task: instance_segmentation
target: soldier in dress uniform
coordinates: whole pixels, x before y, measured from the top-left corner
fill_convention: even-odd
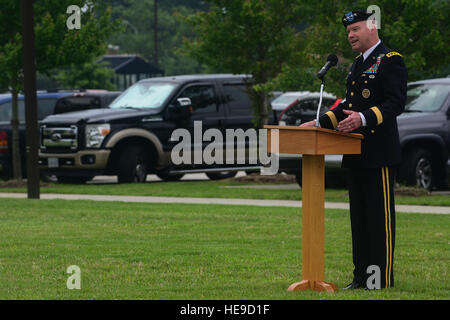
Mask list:
[[[372,279],[373,265],[380,269],[380,288],[388,288],[394,285],[393,269],[395,236],[394,167],[400,163],[401,154],[396,117],[403,112],[406,100],[407,71],[401,54],[388,48],[379,40],[376,23],[366,11],[356,10],[345,14],[342,20],[348,34],[348,40],[353,50],[360,53],[353,63],[347,76],[347,88],[345,100],[337,107],[321,116],[319,122],[321,127],[335,129],[345,133],[359,133],[363,135],[361,155],[344,155],[342,165],[349,169],[349,191],[354,271],[353,281],[343,289],[366,288],[368,278]],[[315,126],[315,121],[304,123],[302,126]]]

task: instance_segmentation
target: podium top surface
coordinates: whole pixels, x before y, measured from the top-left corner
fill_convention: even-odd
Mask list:
[[[314,131],[332,134],[334,135],[347,136],[345,137],[356,138],[362,140],[365,138],[362,134],[350,133],[345,133],[335,130],[317,127],[311,127],[289,126],[284,126],[268,125],[264,125],[264,128],[269,129],[289,130],[308,131]]]
[[[268,150],[272,153],[303,154],[315,155],[336,154],[361,154],[361,142],[364,138],[363,134],[348,133],[344,133],[337,131],[323,128],[313,127],[285,126],[264,125],[264,129],[269,129],[267,138],[268,144]],[[272,135],[278,133],[274,136]]]

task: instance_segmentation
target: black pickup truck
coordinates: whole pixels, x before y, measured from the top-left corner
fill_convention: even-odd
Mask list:
[[[38,122],[50,114],[58,114],[95,108],[104,108],[108,106],[111,101],[122,92],[111,92],[104,90],[87,90],[83,91],[77,90],[64,90],[52,92],[51,91],[37,91],[37,98]],[[12,145],[12,128],[11,124],[12,110],[12,97],[10,93],[0,94],[0,177],[6,180],[12,177],[12,155],[11,151]],[[26,140],[24,95],[18,95],[19,121],[19,137],[21,154],[22,170],[23,175],[26,175],[25,164],[25,150]]]
[[[154,173],[164,180],[177,180],[187,173],[206,173],[211,180],[234,176],[239,171],[256,171],[261,169],[264,165],[247,156],[257,148],[251,131],[254,127],[252,103],[246,92],[245,84],[249,77],[244,75],[216,74],[218,75],[191,75],[146,79],[138,82],[129,88],[111,104],[109,109],[97,109],[47,117],[41,124],[41,141],[39,162],[41,170],[57,176],[59,180],[84,183],[96,175],[116,175],[119,183],[136,182],[145,182],[147,174]],[[243,139],[225,139],[230,132],[250,135]],[[214,162],[203,157],[207,152]],[[289,165],[283,162],[283,168],[287,170]],[[294,162],[293,166],[298,170],[298,162]],[[231,149],[234,153],[229,159]]]

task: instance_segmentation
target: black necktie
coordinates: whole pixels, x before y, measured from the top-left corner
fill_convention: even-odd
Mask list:
[[[353,73],[358,74],[361,70],[363,63],[363,55],[359,55],[361,56],[357,59],[355,67],[355,72]]]

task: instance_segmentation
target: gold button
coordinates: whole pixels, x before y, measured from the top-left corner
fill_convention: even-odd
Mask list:
[[[350,108],[352,108],[352,104],[350,102],[349,107]]]
[[[356,84],[355,83],[355,81],[352,81],[352,85]]]
[[[364,82],[366,85],[368,83],[366,79]]]
[[[372,135],[374,133],[376,132],[373,130],[371,130]]]
[[[354,96],[354,92],[351,92],[350,95],[353,96]]]

